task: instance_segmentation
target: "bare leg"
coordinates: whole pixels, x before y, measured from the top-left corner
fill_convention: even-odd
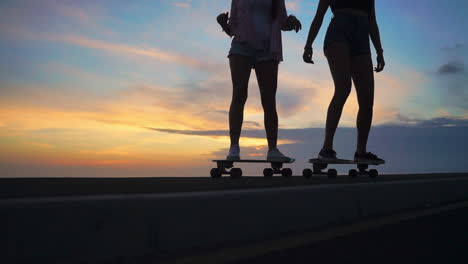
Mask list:
[[[357,127],[358,133],[356,153],[362,154],[367,152],[366,148],[369,134],[371,128],[373,113],[374,91],[374,80],[372,60],[370,53],[353,57],[351,62],[352,68],[352,76],[354,83],[356,89],[359,107],[359,110],[357,118]]]
[[[248,93],[248,84],[250,76],[251,68],[251,62],[249,58],[239,55],[231,55],[229,58],[231,73],[232,82],[233,88],[232,99],[229,112],[229,119],[230,135],[231,145],[238,145],[243,121],[243,116],[244,106],[247,99]]]
[[[278,117],[276,107],[276,94],[277,88],[278,66],[278,62],[273,60],[261,62],[255,66],[255,70],[261,95],[261,101],[264,111],[264,123],[268,142],[269,150],[275,149],[277,146],[278,122]]]
[[[328,109],[327,116],[325,134],[325,138],[323,146],[323,150],[333,150],[333,139],[342,113],[343,107],[349,95],[351,88],[351,71],[350,69],[351,65],[349,48],[346,42],[335,42],[326,49],[326,54],[335,87],[335,92]]]

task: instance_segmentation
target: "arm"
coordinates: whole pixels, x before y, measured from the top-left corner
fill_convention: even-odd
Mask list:
[[[376,50],[377,56],[377,66],[375,69],[376,73],[382,71],[385,65],[385,61],[384,59],[382,46],[380,36],[379,30],[376,17],[375,8],[375,3],[374,1],[372,10],[369,19],[369,31],[370,37],[374,46]]]
[[[331,0],[320,0],[316,13],[312,23],[311,24],[308,36],[304,50],[303,57],[304,62],[313,64],[312,56],[313,54],[312,45],[320,29],[323,22],[323,19],[326,12],[331,3]]]
[[[288,16],[284,0],[273,0],[276,1],[280,1],[276,4],[279,4],[278,9],[279,17],[281,25],[281,30],[284,31],[288,31],[295,30],[297,33],[300,29],[301,31],[302,26],[300,22],[294,15],[290,15]]]
[[[225,12],[227,13],[222,13],[218,15],[217,20],[217,21],[220,25],[225,33],[229,36],[232,37],[232,32],[230,24],[228,22],[229,12]]]
[[[277,8],[277,14],[280,20],[281,26],[281,30],[284,31],[288,31],[292,30],[289,23],[288,24],[288,19],[289,19],[285,5],[285,1],[283,0],[274,0],[273,3],[277,2],[275,6],[272,8]]]
[[[375,8],[375,6],[371,12],[371,13],[369,21],[369,31],[372,42],[375,48],[377,53],[382,53],[383,51],[381,43],[379,30],[376,18]]]
[[[273,0],[273,8],[275,8],[279,16],[281,30],[284,31],[288,31],[295,30],[297,34],[297,32],[302,29],[302,26],[300,22],[294,15],[290,15],[288,16],[284,0]]]
[[[235,2],[235,0],[231,0],[231,15],[229,18],[229,12],[223,13],[222,13],[217,17],[217,21],[220,25],[225,33],[229,36],[232,37],[233,35],[232,30],[233,26],[236,22],[237,16],[237,6]]]
[[[307,40],[305,47],[307,48],[311,48],[314,41],[322,25],[324,16],[330,5],[331,1],[332,0],[320,0],[313,22],[311,24]]]

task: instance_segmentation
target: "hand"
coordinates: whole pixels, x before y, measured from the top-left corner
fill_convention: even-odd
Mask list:
[[[312,47],[306,47],[304,48],[303,59],[305,63],[309,63],[314,64],[314,61],[312,59],[313,54],[313,50]]]
[[[225,12],[227,13],[222,13],[217,16],[217,22],[222,26],[228,25],[227,24],[229,16],[229,12]]]
[[[297,32],[302,29],[302,27],[301,23],[295,16],[291,15],[289,15],[287,23],[288,23],[288,27],[291,28]]]
[[[379,52],[377,55],[377,67],[374,68],[375,72],[380,72],[384,69],[385,65],[385,60],[382,52]]]

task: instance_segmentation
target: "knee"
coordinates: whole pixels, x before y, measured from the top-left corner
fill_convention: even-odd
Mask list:
[[[245,105],[248,96],[247,93],[243,92],[234,92],[233,95],[232,99],[232,103],[238,105]]]
[[[233,96],[232,103],[238,105],[244,106],[247,100],[247,95],[239,95],[237,96]]]
[[[351,91],[351,83],[347,83],[340,86],[341,87],[336,87],[335,90],[334,97],[333,95],[333,100],[338,103],[343,104],[345,103]]]

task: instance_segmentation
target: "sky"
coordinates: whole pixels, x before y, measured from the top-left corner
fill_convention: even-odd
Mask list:
[[[0,0],[0,145],[0,177],[141,177],[164,176],[208,176],[212,159],[225,157],[229,146],[228,129],[228,111],[232,89],[227,56],[231,40],[222,32],[215,19],[219,13],[229,11],[230,0],[79,0]],[[369,150],[386,159],[387,163],[378,169],[385,173],[468,172],[468,71],[467,0],[411,0],[376,0],[376,11],[387,65],[384,71],[375,75],[376,80],[373,129],[369,141]],[[327,107],[333,93],[333,82],[322,50],[324,34],[332,15],[328,10],[321,30],[314,44],[314,66],[302,63],[302,53],[308,30],[318,4],[318,0],[286,0],[288,13],[296,15],[303,25],[301,32],[283,32],[284,61],[280,65],[277,101],[280,127],[279,149],[298,160],[292,167],[297,175],[307,166],[306,160],[316,156],[321,147]],[[255,74],[252,72],[241,143],[241,156],[248,158],[263,158],[267,150],[263,122],[263,116]],[[358,108],[354,90],[346,104],[336,137],[335,148],[339,157],[351,158],[356,144],[355,120]],[[262,167],[252,165],[245,168],[245,174],[261,174]]]

